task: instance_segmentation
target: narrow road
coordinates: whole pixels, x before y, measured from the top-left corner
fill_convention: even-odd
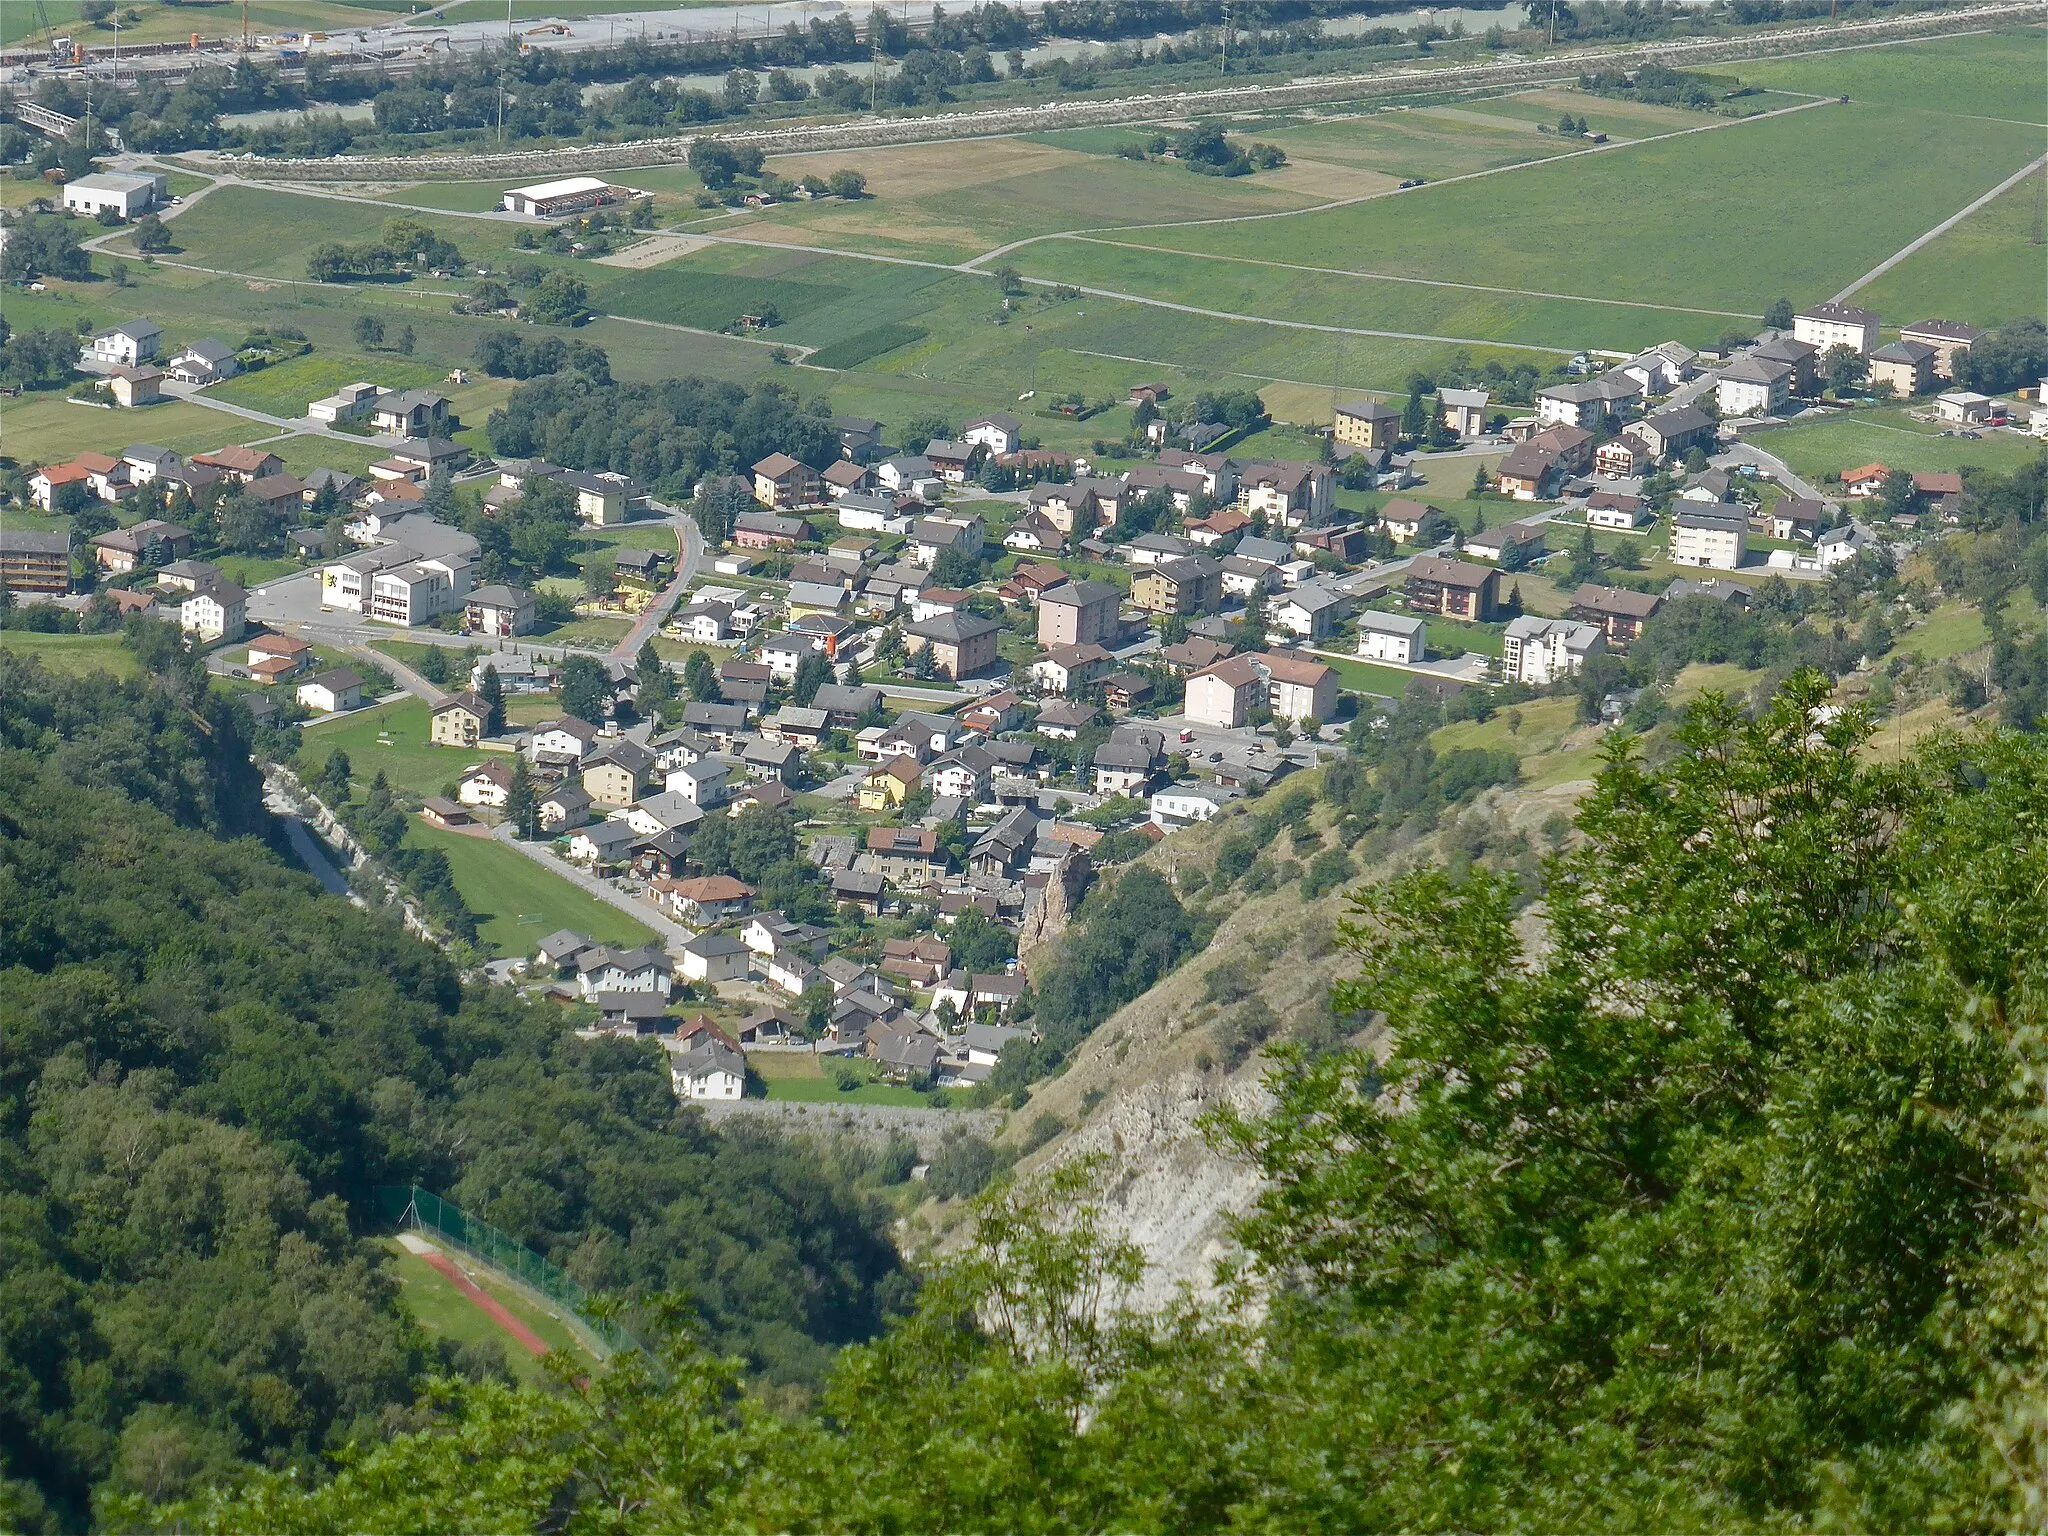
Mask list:
[[[676,577],[659,597],[642,611],[627,634],[610,652],[612,659],[630,661],[636,658],[641,648],[658,630],[695,576],[705,551],[701,534],[694,519],[681,511],[650,499],[650,505],[665,515],[675,532],[679,547],[679,559]]]
[[[493,830],[493,836],[521,853],[553,874],[568,881],[592,896],[622,911],[659,934],[673,954],[696,936],[695,931],[675,922],[651,906],[635,899],[613,885],[555,857],[538,844],[518,840],[509,825],[502,824]]]
[[[2048,164],[2048,154],[2037,158],[1954,215],[1938,224],[1835,295],[1831,302],[1842,303],[1889,271]]]
[[[1771,474],[1778,483],[1794,494],[1807,499],[1833,503],[1839,501],[1840,497],[1833,497],[1796,474],[1783,460],[1751,443],[1736,443],[1710,461],[1722,468],[1731,463],[1750,463]]]
[[[430,709],[442,703],[449,695],[426,680],[416,671],[385,652],[375,651],[366,642],[348,646],[350,653],[390,673],[406,691],[428,703]]]

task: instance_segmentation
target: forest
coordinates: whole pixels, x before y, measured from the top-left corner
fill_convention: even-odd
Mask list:
[[[2043,1478],[2044,1152],[2043,932],[2048,930],[2048,750],[2039,737],[1991,727],[1928,739],[1901,762],[1871,762],[1867,714],[1832,707],[1826,678],[1801,671],[1756,712],[1709,693],[1678,730],[1680,752],[1653,768],[1619,732],[1566,841],[1547,861],[1543,942],[1534,941],[1515,882],[1482,869],[1412,868],[1359,891],[1341,935],[1356,968],[1334,1001],[1346,1017],[1383,1012],[1393,1029],[1384,1051],[1273,1049],[1267,1103],[1218,1106],[1208,1134],[1262,1173],[1265,1190],[1239,1225],[1243,1263],[1213,1292],[1146,1311],[1131,1299],[1144,1260],[1102,1220],[1114,1168],[1082,1159],[1049,1176],[991,1183],[952,1254],[928,1267],[910,1314],[839,1353],[814,1400],[764,1395],[712,1334],[677,1314],[655,1351],[541,1392],[451,1376],[412,1422],[317,1486],[271,1472],[155,1509],[129,1494],[107,1505],[123,1522],[177,1530],[972,1531],[1987,1529],[2035,1524]]]
[[[843,1344],[873,1336],[915,1289],[882,1228],[887,1218],[860,1154],[827,1158],[808,1143],[713,1130],[674,1101],[659,1048],[629,1041],[578,1042],[550,1009],[463,980],[443,956],[384,917],[325,895],[272,845],[245,714],[175,645],[142,649],[151,668],[136,679],[55,676],[9,651],[0,662],[0,1183],[0,1527],[58,1532],[108,1524],[121,1497],[164,1500],[268,1468],[318,1480],[331,1453],[431,1420],[430,1382],[443,1374],[504,1380],[502,1360],[435,1350],[402,1310],[371,1231],[373,1187],[412,1181],[449,1195],[599,1288],[626,1298],[685,1297],[694,1325],[760,1389],[811,1390]]]

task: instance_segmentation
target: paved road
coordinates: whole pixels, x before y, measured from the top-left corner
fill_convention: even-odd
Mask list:
[[[695,936],[695,931],[675,922],[651,906],[623,892],[615,886],[555,857],[540,845],[516,839],[510,826],[502,824],[491,833],[497,839],[518,851],[555,875],[577,886],[592,896],[631,916],[660,935],[674,953]]]
[[[651,500],[650,504],[663,513],[676,535],[679,546],[679,559],[676,577],[660,596],[643,610],[627,634],[610,653],[614,659],[632,660],[636,658],[642,646],[656,633],[697,573],[705,552],[701,534],[693,518],[676,509]]]
[[[1724,468],[1732,464],[1749,463],[1770,474],[1780,485],[1801,497],[1832,503],[1839,501],[1839,497],[1833,497],[1796,474],[1783,460],[1750,443],[1739,443],[1712,458],[1711,463]]]

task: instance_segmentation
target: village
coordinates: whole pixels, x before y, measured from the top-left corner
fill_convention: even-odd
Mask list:
[[[1073,913],[1101,863],[1121,861],[1316,762],[1406,690],[1566,687],[1594,655],[1624,651],[1667,601],[1695,595],[1745,605],[1764,579],[1810,580],[1938,529],[1962,493],[1961,477],[1855,465],[1817,488],[1744,443],[1750,429],[1845,378],[1907,398],[1955,432],[2048,431],[2048,412],[1945,386],[1980,331],[1939,321],[1904,327],[1889,344],[1869,311],[1823,303],[1742,347],[1704,353],[1672,342],[1605,365],[1586,355],[1512,411],[1486,389],[1444,386],[1425,402],[1340,401],[1313,461],[1236,456],[1237,428],[1187,415],[1163,383],[1135,387],[1127,401],[1149,456],[1119,473],[1033,445],[1019,416],[993,412],[903,450],[872,419],[834,418],[838,457],[817,466],[778,452],[670,507],[627,476],[489,456],[458,444],[447,395],[360,382],[306,403],[307,420],[374,433],[387,450],[360,475],[322,468],[297,477],[260,445],[180,454],[138,442],[35,467],[25,486],[39,512],[114,511],[76,550],[70,534],[0,530],[5,584],[15,603],[84,604],[74,554],[118,613],[173,621],[262,718],[334,719],[376,706],[381,678],[428,701],[426,744],[446,754],[445,793],[416,796],[415,814],[434,829],[502,840],[614,906],[646,915],[659,942],[622,948],[564,929],[500,963],[506,976],[584,1010],[588,1030],[660,1037],[679,1097],[730,1102],[749,1092],[749,1054],[807,1051],[937,1096],[989,1082],[1009,1041],[1029,1036],[1029,980],[1015,958]],[[577,607],[630,617],[629,636],[600,657],[546,639],[548,594],[480,577],[480,539],[446,518],[458,489],[496,518],[544,485],[591,531],[666,523],[673,536],[613,550],[608,578]],[[201,389],[235,370],[234,352],[208,339],[159,358],[160,330],[139,319],[88,338],[79,362],[122,409],[143,410],[166,379]],[[175,515],[231,495],[281,525],[300,570],[245,590]],[[1560,612],[1525,606],[1522,579],[1590,547],[1595,532],[1636,540],[1685,574],[1630,583],[1633,557],[1572,588]],[[397,657],[453,645],[467,675],[427,682]],[[1475,464],[1470,496],[1443,498],[1428,448]],[[530,708],[568,688],[580,657],[579,713]],[[1339,507],[1339,489],[1390,493],[1363,517]]]

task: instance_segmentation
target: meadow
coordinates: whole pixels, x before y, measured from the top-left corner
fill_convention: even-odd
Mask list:
[[[2044,225],[2044,210],[2048,210],[2048,174],[2037,174],[2009,190],[1857,293],[1855,301],[1904,320],[1940,317],[1991,327],[2022,317],[2048,316],[2048,229]]]
[[[123,25],[118,36],[124,44],[183,40],[196,30],[206,37],[239,37],[243,13],[239,6],[170,4],[159,0],[132,0],[121,7],[137,19]],[[391,10],[404,8],[392,0],[366,0],[359,4],[343,4],[330,0],[254,0],[246,11],[251,32],[265,34],[320,28],[362,27],[389,23]],[[53,26],[91,47],[110,46],[117,35],[111,30],[85,26],[81,20],[81,0],[45,0],[44,7]],[[0,44],[10,45],[38,37],[41,22],[29,0],[12,0],[0,6]]]
[[[414,818],[408,822],[406,845],[443,850],[448,859],[454,884],[478,920],[480,939],[506,958],[532,954],[539,939],[566,927],[601,942],[633,947],[653,941],[655,932],[614,906],[595,897],[516,850],[491,838],[438,829]]]
[[[2006,473],[2037,461],[2044,451],[2041,441],[2011,432],[1988,432],[1977,440],[1941,436],[1941,429],[1909,419],[1899,409],[1882,407],[1757,432],[1752,439],[1757,447],[1784,460],[1798,474],[1812,478],[1875,462],[1906,471],[1947,471],[1972,466]]]
[[[207,396],[286,419],[305,418],[309,401],[329,395],[351,382],[369,380],[386,389],[399,390],[442,385],[447,369],[434,364],[394,355],[369,355],[315,351],[253,372],[244,373],[209,388]]]
[[[23,463],[57,463],[85,450],[120,453],[128,444],[146,442],[185,454],[274,435],[274,427],[182,400],[129,410],[105,409],[70,402],[58,395],[49,394],[8,401],[0,411],[0,427],[4,427],[7,455]]]
[[[423,700],[408,697],[341,716],[324,717],[309,724],[304,731],[305,750],[311,760],[322,763],[335,749],[347,753],[356,783],[365,787],[381,771],[393,788],[418,797],[437,795],[466,768],[495,754],[480,749],[439,746],[428,741],[428,707]]]
[[[1907,46],[1880,47],[1737,65],[1744,82],[1838,97],[1899,109],[1999,118],[2032,125],[2046,124],[2041,63],[2043,39],[2039,28],[2011,27],[1988,33],[1927,40]]]
[[[34,655],[52,672],[72,676],[80,676],[102,671],[123,677],[134,675],[140,669],[137,657],[123,645],[122,635],[43,634],[17,630],[0,630],[0,648],[21,655]]]

